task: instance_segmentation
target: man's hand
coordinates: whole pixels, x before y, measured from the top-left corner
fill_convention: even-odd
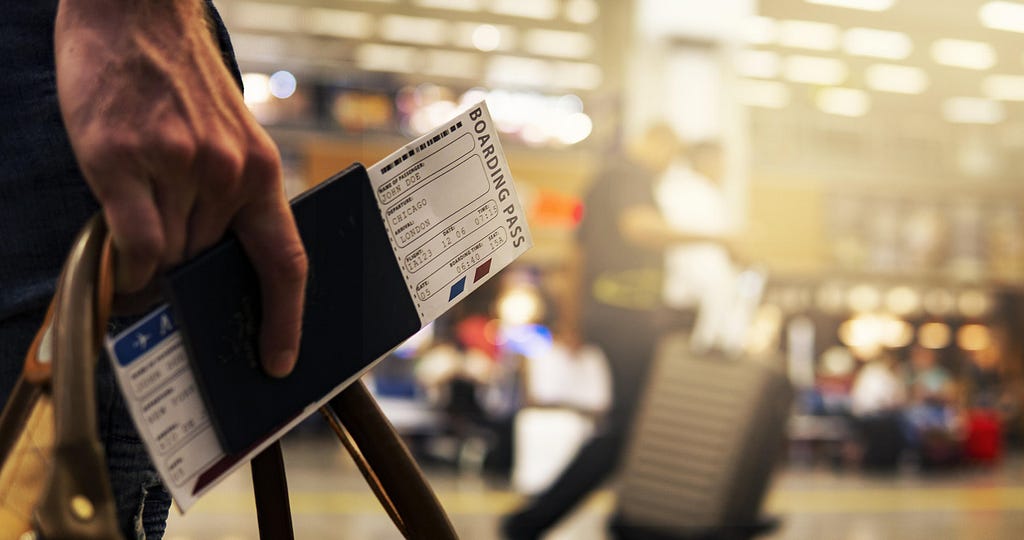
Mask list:
[[[264,303],[260,352],[266,372],[283,377],[293,369],[299,346],[307,259],[283,190],[279,155],[274,143],[249,113],[213,39],[202,0],[61,0],[56,21],[55,40],[58,95],[65,125],[81,170],[99,201],[119,252],[118,291],[129,294],[145,287],[158,271],[175,265],[217,242],[229,227],[237,234],[260,276]]]

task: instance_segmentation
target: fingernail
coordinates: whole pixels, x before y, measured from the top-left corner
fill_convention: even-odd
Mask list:
[[[292,351],[285,351],[272,356],[266,366],[269,375],[278,378],[282,378],[290,374],[294,367],[296,359],[296,354]]]

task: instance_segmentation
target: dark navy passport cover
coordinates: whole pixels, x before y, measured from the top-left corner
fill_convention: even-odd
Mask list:
[[[294,373],[283,379],[272,379],[261,370],[258,354],[258,335],[261,313],[258,277],[236,238],[230,237],[207,252],[166,274],[165,287],[177,322],[182,331],[192,367],[215,428],[227,453],[240,453],[252,447],[420,329],[420,321],[393,252],[363,166],[355,164],[292,201],[292,210],[310,262],[300,353]]]

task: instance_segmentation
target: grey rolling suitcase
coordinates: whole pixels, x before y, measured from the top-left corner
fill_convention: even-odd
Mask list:
[[[764,364],[749,361],[697,356],[690,353],[684,336],[668,338],[659,348],[636,420],[623,465],[613,528],[618,538],[669,539],[736,539],[753,537],[765,528],[759,512],[771,477],[784,446],[785,430],[793,394],[785,374]]]

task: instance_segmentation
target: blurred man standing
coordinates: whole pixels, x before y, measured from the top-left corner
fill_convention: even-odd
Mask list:
[[[502,523],[503,532],[509,539],[536,539],[567,514],[614,471],[618,465],[658,342],[667,331],[686,329],[688,320],[677,311],[665,309],[663,299],[665,291],[663,249],[672,244],[718,241],[718,236],[674,228],[656,203],[659,181],[679,155],[681,143],[671,127],[656,123],[628,145],[626,157],[613,153],[595,179],[584,199],[584,218],[579,229],[577,261],[580,285],[582,341],[599,345],[607,357],[612,376],[613,396],[611,409],[594,437],[584,445],[560,476],[545,490]]]

